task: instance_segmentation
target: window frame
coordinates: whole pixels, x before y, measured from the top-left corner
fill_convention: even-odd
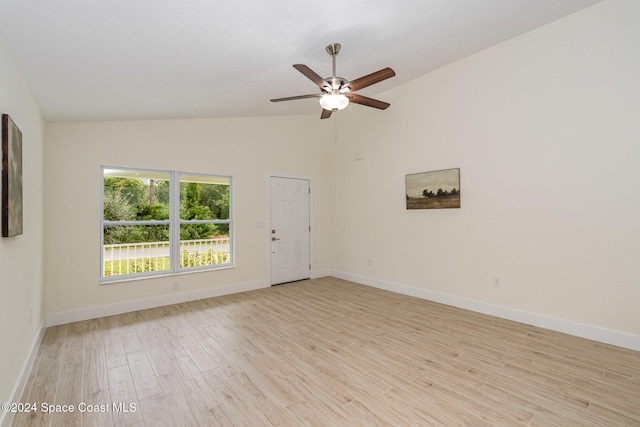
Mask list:
[[[198,272],[234,268],[235,264],[233,211],[233,177],[227,175],[211,174],[154,169],[101,165],[101,171],[100,226],[100,256],[99,283],[104,284],[166,276],[173,276]],[[122,221],[104,220],[104,183],[106,170],[126,171],[131,173],[164,174],[169,175],[169,220],[128,220]],[[105,250],[104,231],[107,226],[126,226],[128,225],[167,225],[169,229],[169,269],[105,276]],[[228,180],[229,194],[229,206],[228,219],[202,220],[183,220],[180,216],[181,201],[180,196],[180,176],[213,178]],[[228,224],[229,233],[229,262],[202,266],[180,267],[181,246],[180,232],[182,224]]]

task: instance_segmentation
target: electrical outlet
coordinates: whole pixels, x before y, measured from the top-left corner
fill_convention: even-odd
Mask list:
[[[372,264],[372,260],[370,257],[368,260],[368,266],[370,266],[371,268]]]
[[[501,279],[497,277],[493,277],[492,281],[493,285],[493,287],[500,288],[501,286]]]
[[[175,281],[177,282],[173,282],[173,291],[175,291],[179,290],[179,282]]]

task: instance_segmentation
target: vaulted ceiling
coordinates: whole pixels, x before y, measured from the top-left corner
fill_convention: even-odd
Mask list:
[[[458,59],[553,21],[596,3],[601,0],[404,0],[397,2],[386,0],[327,0],[320,2],[301,0],[253,0],[249,1],[193,0],[0,0],[0,37],[7,42],[47,121],[119,120],[204,117],[231,117],[306,114],[320,114],[316,98],[273,104],[268,99],[316,92],[319,88],[292,67],[296,63],[305,64],[324,77],[331,75],[331,60],[324,47],[334,41],[343,44],[337,60],[338,75],[351,80],[388,66],[396,70],[396,77],[362,90],[363,95],[371,96],[417,77]]]

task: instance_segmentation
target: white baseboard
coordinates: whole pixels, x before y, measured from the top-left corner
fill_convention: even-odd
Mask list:
[[[330,275],[339,278],[361,284],[452,306],[515,321],[600,342],[630,349],[640,351],[640,336],[618,331],[526,311],[443,293],[422,289],[400,284],[352,274],[339,271],[332,271]]]
[[[316,270],[311,272],[310,278],[313,279],[329,276],[331,275],[331,270],[326,269],[324,270]]]
[[[46,316],[46,326],[52,326],[130,312],[185,302],[226,295],[268,287],[268,283],[264,281],[256,281],[252,282],[248,282],[177,293],[148,298],[129,301],[63,312],[54,313]]]
[[[8,402],[19,402],[32,369],[42,339],[46,328],[45,328],[44,323],[40,328],[39,332],[32,345],[28,356],[25,361],[21,370],[20,375],[9,397]],[[15,413],[0,411],[0,427],[9,427],[13,420]]]

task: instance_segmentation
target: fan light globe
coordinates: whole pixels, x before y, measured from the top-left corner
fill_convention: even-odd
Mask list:
[[[349,103],[349,99],[344,94],[334,93],[330,93],[322,96],[319,100],[319,102],[323,109],[331,111],[335,111],[345,109]]]

